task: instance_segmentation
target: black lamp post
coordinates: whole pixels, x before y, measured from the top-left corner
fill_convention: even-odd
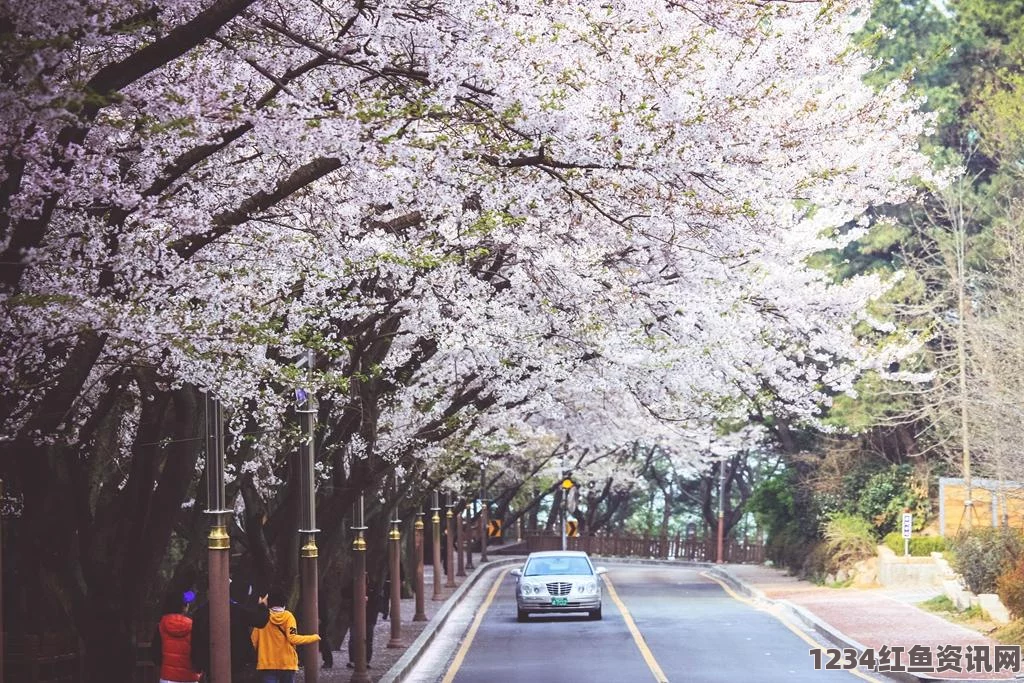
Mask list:
[[[387,645],[388,648],[404,647],[401,638],[401,569],[400,546],[401,537],[400,528],[401,521],[398,515],[398,493],[397,474],[396,472],[394,482],[395,502],[390,522],[389,539],[390,609],[390,639]]]
[[[318,633],[318,555],[315,501],[314,448],[317,405],[311,389],[314,360],[314,352],[308,349],[305,360],[307,372],[307,389],[296,391],[297,404],[296,408],[302,424],[303,440],[300,449],[299,474],[300,478],[300,527],[298,531],[301,545],[300,558],[301,609],[299,629],[305,633]],[[317,683],[319,670],[319,651],[316,645],[310,644],[302,647],[302,659],[307,683]]]
[[[453,510],[454,506],[452,502],[450,491],[446,491],[446,504],[447,536],[446,552],[447,564],[447,575],[445,587],[454,589],[457,585],[455,581],[455,555],[454,557],[456,531],[455,530],[455,522]]]
[[[354,683],[369,683],[366,647],[367,626],[366,617],[367,592],[366,587],[366,543],[364,535],[366,528],[364,521],[364,501],[362,492],[360,492],[354,516],[355,525],[351,528],[356,534],[352,547],[354,552],[353,601],[352,609],[355,610],[353,632],[350,636],[353,640],[355,657],[353,674],[350,680]]]
[[[229,575],[230,539],[227,528],[230,510],[225,509],[226,501],[224,474],[224,420],[223,407],[219,401],[207,395],[205,406],[207,435],[206,444],[207,513],[210,517],[210,527],[208,535],[208,579],[211,668],[212,680],[231,682],[230,616]]]
[[[441,542],[440,538],[441,532],[440,526],[441,522],[440,514],[439,495],[436,489],[432,493],[432,509],[433,561],[433,587],[432,600],[436,601],[443,600],[443,592],[441,582],[442,559],[441,558]]]

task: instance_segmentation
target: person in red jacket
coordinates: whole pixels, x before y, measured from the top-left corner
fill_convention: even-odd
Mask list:
[[[194,683],[200,680],[200,674],[193,670],[191,663],[191,651],[192,619],[184,614],[188,604],[183,594],[173,593],[166,598],[163,610],[163,615],[158,623],[157,632],[153,639],[151,652],[154,663],[159,667],[160,683]]]

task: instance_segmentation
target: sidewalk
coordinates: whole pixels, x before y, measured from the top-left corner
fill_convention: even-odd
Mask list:
[[[883,646],[905,648],[902,660],[904,667],[909,663],[907,652],[917,644],[929,649],[935,662],[940,647],[950,645],[963,647],[962,673],[947,671],[932,675],[910,674],[900,676],[912,681],[915,676],[920,680],[1013,680],[1013,674],[977,673],[966,672],[968,646],[990,648],[1000,644],[995,640],[916,607],[917,603],[939,594],[941,589],[858,589],[852,588],[836,589],[820,586],[786,575],[785,571],[765,566],[728,564],[714,567],[711,572],[723,572],[733,579],[742,593],[757,599],[774,601],[784,607],[792,606],[796,617],[847,647],[874,648],[876,655]]]
[[[479,553],[473,553],[474,570],[467,569],[467,577],[455,576],[456,588],[443,588],[441,600],[433,600],[433,568],[430,564],[424,567],[424,582],[425,592],[424,611],[428,621],[413,622],[412,618],[415,612],[415,597],[403,598],[401,602],[401,647],[388,649],[391,625],[389,620],[379,619],[374,630],[374,642],[371,666],[367,673],[372,682],[394,679],[398,663],[407,655],[416,656],[422,653],[429,641],[424,642],[421,637],[424,633],[436,631],[446,619],[446,612],[459,602],[470,585],[478,580],[487,568],[504,564],[509,558],[494,551],[488,562],[481,563]],[[349,683],[354,671],[347,667],[348,657],[348,639],[351,634],[346,634],[345,638],[333,648],[334,666],[329,669],[321,668],[318,677],[318,683]],[[300,670],[295,683],[303,683],[305,679],[304,672]],[[446,580],[442,574],[442,586]]]

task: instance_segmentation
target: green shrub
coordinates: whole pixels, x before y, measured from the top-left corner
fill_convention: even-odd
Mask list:
[[[1018,562],[998,577],[996,583],[996,591],[1001,601],[1016,619],[1024,615],[1024,562]]]
[[[876,541],[871,522],[861,517],[844,513],[835,513],[823,526],[823,535],[825,539],[828,553],[835,568],[849,566],[860,560],[874,556],[876,552]]]
[[[793,573],[802,576],[817,573],[818,568],[815,562],[809,567],[807,561],[818,541],[818,514],[807,492],[798,483],[794,470],[785,470],[776,476],[761,483],[755,490],[747,505],[747,510],[754,513],[766,534],[765,555],[778,566],[787,568]]]
[[[872,473],[860,471],[846,481],[850,494],[856,497],[852,512],[870,520],[880,536],[890,533],[900,526],[904,510],[908,509],[913,513],[915,530],[922,528],[931,512],[931,505],[926,493],[915,489],[913,479],[913,469],[908,465],[893,465]]]
[[[1021,559],[1024,548],[1024,539],[1018,531],[1010,529],[984,527],[961,533],[951,542],[954,555],[951,563],[953,567],[963,578],[968,589],[975,593],[995,593],[997,578],[1015,565]]]
[[[910,555],[915,556],[927,556],[934,552],[942,552],[948,549],[948,545],[947,541],[944,537],[938,536],[917,536],[911,538],[909,546]],[[884,539],[883,543],[898,555],[903,555],[904,551],[904,540],[901,533],[897,531],[887,534]]]

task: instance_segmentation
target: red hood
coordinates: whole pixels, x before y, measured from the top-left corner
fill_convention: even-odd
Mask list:
[[[161,619],[159,625],[161,632],[167,634],[168,636],[180,638],[185,636],[191,631],[192,621],[189,617],[181,614],[166,614]]]

